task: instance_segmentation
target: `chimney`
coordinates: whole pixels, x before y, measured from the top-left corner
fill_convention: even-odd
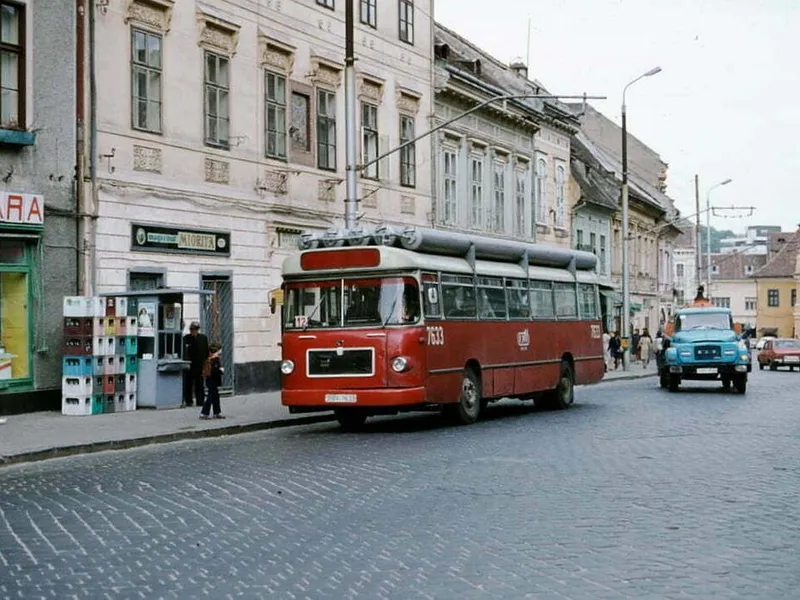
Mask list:
[[[521,61],[510,63],[509,68],[516,76],[521,78],[528,79],[528,67]]]

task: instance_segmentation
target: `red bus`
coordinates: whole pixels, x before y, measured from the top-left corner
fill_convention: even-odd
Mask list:
[[[595,256],[589,253],[413,227],[401,237],[386,234],[380,244],[313,248],[288,258],[283,265],[282,403],[293,413],[333,410],[345,429],[359,428],[369,416],[415,410],[441,410],[459,424],[475,423],[487,403],[504,398],[530,399],[562,410],[572,405],[574,385],[598,382],[605,374]]]

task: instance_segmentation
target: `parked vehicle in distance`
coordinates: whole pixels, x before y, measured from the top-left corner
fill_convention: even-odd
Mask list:
[[[764,348],[764,346],[768,341],[776,339],[774,336],[768,335],[763,336],[765,337],[760,337],[756,343],[756,350],[760,353]]]
[[[676,393],[682,381],[690,380],[711,381],[721,381],[723,389],[729,389],[732,383],[737,392],[742,394],[746,392],[748,373],[752,368],[747,343],[741,339],[733,320],[730,309],[715,307],[703,297],[702,286],[694,302],[687,307],[677,310],[668,326],[662,365],[659,375],[661,387]]]
[[[800,340],[788,338],[773,338],[766,341],[757,358],[759,364],[759,368],[762,370],[766,367],[773,371],[777,370],[780,367],[787,367],[792,371],[796,368],[800,369]]]

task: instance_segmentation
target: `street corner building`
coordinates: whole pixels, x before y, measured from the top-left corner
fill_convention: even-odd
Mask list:
[[[24,0],[4,1],[0,2],[2,68],[0,72],[2,94],[0,98],[0,415],[59,407],[61,376],[61,297],[76,294],[79,262],[78,218],[73,190],[75,185],[76,105],[73,94],[76,62],[75,39],[75,5],[56,3],[47,9],[33,10],[32,2]]]
[[[96,218],[90,235],[95,295],[162,287],[212,290],[214,295],[186,297],[184,321],[198,320],[211,341],[221,342],[226,369],[222,388],[239,394],[279,388],[281,314],[270,311],[269,292],[281,286],[280,271],[284,259],[297,250],[300,233],[341,227],[345,194],[344,2],[329,0],[261,2],[257,11],[250,2],[145,0],[109,3],[89,17],[94,34],[96,137],[93,152],[99,159],[91,190]],[[423,172],[432,159],[430,143],[415,143],[379,161],[381,154],[413,139],[428,127],[426,119],[433,111],[431,2],[386,2],[356,2],[355,30],[358,161],[367,166],[359,173],[359,225],[384,223],[429,224],[431,209],[431,177]]]

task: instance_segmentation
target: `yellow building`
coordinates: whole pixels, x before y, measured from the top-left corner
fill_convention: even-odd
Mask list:
[[[756,272],[754,276],[757,288],[757,331],[759,336],[774,335],[781,337],[795,337],[798,332],[795,318],[797,307],[798,283],[796,276],[800,246],[800,229],[793,234],[787,234],[782,246],[772,257],[767,264]]]
[[[800,302],[796,302],[794,312],[794,329],[795,337],[800,338]],[[798,251],[796,262],[795,272],[796,292],[796,296],[800,296],[800,251]]]

